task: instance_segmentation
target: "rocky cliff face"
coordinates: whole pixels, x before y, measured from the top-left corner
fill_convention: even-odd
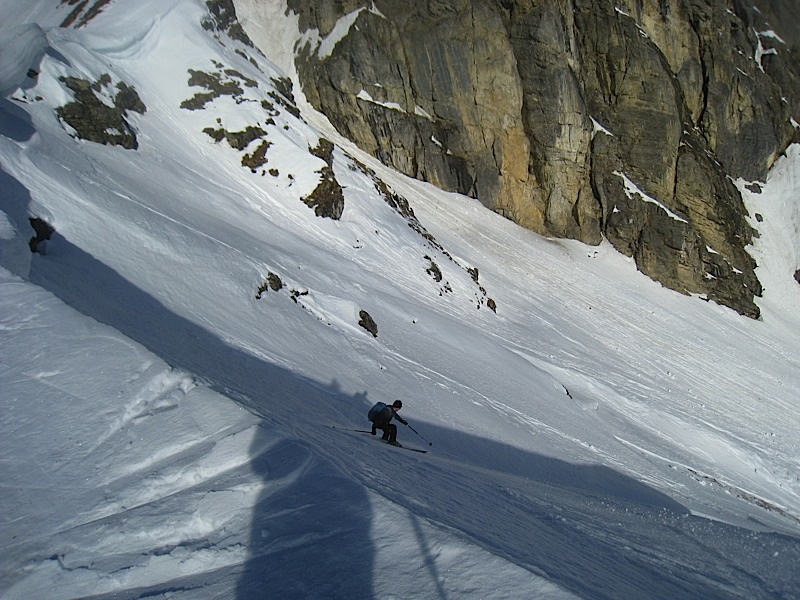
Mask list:
[[[759,314],[753,298],[762,292],[747,247],[754,233],[734,180],[759,181],[795,136],[794,116],[800,121],[799,22],[793,0],[763,0],[760,9],[736,0],[430,0],[411,3],[397,0],[288,0],[307,36],[296,61],[306,96],[339,131],[390,166],[445,189],[476,197],[486,206],[543,235],[574,238],[594,245],[606,237],[618,250],[633,257],[640,270],[669,287],[685,293],[700,294],[755,318]]]

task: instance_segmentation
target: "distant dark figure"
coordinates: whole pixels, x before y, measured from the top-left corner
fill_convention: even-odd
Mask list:
[[[42,219],[38,217],[30,217],[29,221],[36,234],[36,235],[29,240],[29,245],[31,252],[35,253],[46,254],[47,246],[47,242],[55,231],[55,229]]]
[[[395,418],[405,425],[409,424],[396,413],[402,408],[402,402],[396,399],[391,406],[381,402],[376,403],[369,411],[368,417],[372,424],[371,434],[375,436],[377,428],[383,431],[382,439],[393,445],[399,445],[396,440],[397,434],[397,426],[389,421]]]

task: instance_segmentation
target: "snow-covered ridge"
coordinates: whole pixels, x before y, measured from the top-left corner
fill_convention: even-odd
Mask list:
[[[60,28],[66,8],[45,3],[3,5],[0,14],[39,24],[48,42],[34,76],[0,104],[0,333],[0,451],[2,455],[0,594],[5,598],[153,597],[190,598],[327,597],[639,598],[644,597],[789,598],[798,587],[800,491],[796,412],[798,317],[789,287],[776,298],[766,284],[763,322],[752,322],[714,305],[660,288],[609,247],[541,239],[465,199],[395,175],[339,138],[303,101],[282,63],[293,20],[274,4],[275,47],[252,34],[263,52],[213,26],[208,2],[111,2],[85,26]],[[786,246],[800,221],[791,209],[799,159],[793,148],[748,206],[757,214],[759,268],[787,269],[795,255]],[[135,91],[147,110],[125,114],[138,142],[137,150],[80,139],[56,112],[75,100],[66,77],[80,78],[109,109],[121,81]],[[364,432],[369,405],[396,398],[404,400],[400,443],[430,449],[423,455],[381,445]],[[30,252],[32,215],[55,227],[43,254]],[[320,215],[311,199],[340,198],[342,209]],[[376,322],[377,337],[362,325],[364,311]]]
[[[5,96],[13,92],[18,88],[24,85],[31,72],[40,62],[47,44],[45,33],[37,23],[26,23],[0,31],[0,47],[2,51],[0,58],[0,96]]]

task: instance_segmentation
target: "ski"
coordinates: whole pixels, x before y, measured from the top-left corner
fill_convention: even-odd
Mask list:
[[[349,428],[334,426],[332,425],[331,427],[336,430],[341,431],[345,431],[362,433],[371,434],[371,430],[365,430]],[[398,443],[395,447],[406,450],[414,452],[423,453],[427,453],[427,450],[403,446]],[[387,440],[383,440],[377,437],[376,440],[386,444],[390,445]]]
[[[364,433],[371,434],[371,431],[369,430],[354,429],[335,426],[330,426],[334,429],[341,431],[347,431]]]
[[[400,444],[399,443],[395,444],[391,444],[386,440],[379,440],[382,442],[388,445],[402,449],[415,452],[422,453],[426,453],[429,451],[425,450],[411,447],[407,447]]]
[[[409,451],[420,453],[426,453],[429,451],[427,450],[409,447],[402,446],[398,446],[398,448]]]

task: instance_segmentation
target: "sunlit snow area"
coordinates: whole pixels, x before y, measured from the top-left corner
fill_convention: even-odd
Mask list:
[[[357,150],[304,102],[287,51],[300,36],[281,2],[237,1],[238,16],[260,51],[209,27],[203,0],[115,0],[82,26],[58,27],[75,7],[52,0],[0,0],[0,252],[0,594],[4,599],[415,598],[743,599],[800,597],[800,287],[793,276],[800,263],[800,146],[789,147],[757,194],[750,182],[737,182],[760,234],[752,248],[764,290],[758,322],[700,298],[673,293],[647,278],[610,246],[545,239],[485,209],[479,202],[398,175]],[[122,82],[135,90],[147,110],[124,113],[138,149],[87,141],[55,111],[75,100],[69,77],[88,81],[100,102],[113,107]],[[403,400],[398,449],[365,434],[370,405]],[[341,184],[344,202],[340,219],[319,216],[307,200],[328,173]],[[31,251],[32,216],[55,229]],[[266,147],[265,162],[253,168],[242,163]],[[223,133],[260,129],[249,142]]]

